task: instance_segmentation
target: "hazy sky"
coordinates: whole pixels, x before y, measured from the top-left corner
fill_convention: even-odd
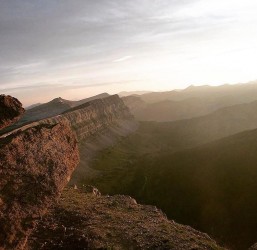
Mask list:
[[[68,99],[79,99],[102,92],[116,93],[123,90],[170,90],[176,88],[183,88],[190,85],[233,83],[244,82],[257,79],[257,1],[250,0],[119,0],[0,0],[0,93],[10,94],[20,98],[25,105],[33,103],[47,101],[58,96]]]

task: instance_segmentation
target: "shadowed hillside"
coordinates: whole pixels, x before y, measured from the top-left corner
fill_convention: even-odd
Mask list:
[[[156,154],[140,154],[133,150],[137,144],[121,145],[105,151],[93,165],[95,169],[102,171],[102,176],[90,181],[102,189],[104,193],[122,193],[134,196],[141,202],[157,205],[171,218],[181,223],[186,223],[211,235],[235,249],[245,249],[256,241],[257,218],[256,214],[257,204],[256,199],[257,191],[257,157],[256,153],[257,145],[257,130],[244,132],[212,143],[174,153],[160,152]]]

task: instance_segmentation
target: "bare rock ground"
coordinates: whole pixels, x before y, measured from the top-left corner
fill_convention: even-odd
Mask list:
[[[139,205],[132,197],[120,195],[112,196],[100,196],[98,192],[86,193],[86,191],[81,189],[67,188],[64,191],[58,205],[54,206],[38,225],[29,241],[28,250],[41,249],[64,249],[68,250],[75,249],[148,249],[201,250],[213,250],[224,249],[216,244],[208,235],[195,230],[188,226],[181,225],[167,219],[165,215],[160,210],[153,206]]]

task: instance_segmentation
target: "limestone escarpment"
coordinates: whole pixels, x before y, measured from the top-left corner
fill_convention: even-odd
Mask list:
[[[85,139],[99,131],[111,125],[111,124],[115,124],[118,120],[128,119],[132,119],[133,117],[130,112],[118,95],[114,95],[103,99],[98,99],[84,104],[67,111],[62,116],[68,119],[74,132],[75,132],[79,140]]]
[[[22,108],[22,104],[15,98],[7,95],[0,95],[0,129],[4,128],[12,124],[18,120],[21,117],[25,110]]]
[[[41,249],[50,250],[63,249],[67,250],[76,249],[161,249],[184,250],[188,249],[207,250],[226,250],[220,247],[207,235],[191,228],[191,227],[178,224],[173,221],[169,221],[166,217],[160,210],[153,206],[140,205],[131,197],[121,195],[111,196],[99,196],[99,193],[87,193],[82,189],[65,189],[59,203],[54,207],[51,210],[38,226],[29,240],[29,250],[36,250]]]
[[[72,131],[67,123],[60,123],[55,125],[45,124],[41,125],[39,124],[23,130],[15,132],[0,139],[0,249],[23,249],[28,236],[34,227],[36,222],[46,211],[48,207],[54,203],[67,183],[71,174],[79,162],[79,156],[77,142]]]

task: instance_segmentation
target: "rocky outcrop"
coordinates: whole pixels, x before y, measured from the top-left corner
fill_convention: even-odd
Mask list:
[[[15,98],[8,95],[0,95],[0,129],[2,129],[14,123],[21,117],[25,110],[22,108],[22,104]]]
[[[68,123],[62,123],[55,124],[38,124],[4,136],[0,140],[0,249],[23,249],[28,236],[34,227],[37,220],[46,212],[48,207],[54,203],[67,183],[72,173],[79,161],[79,156],[77,143],[74,135]]]
[[[64,249],[68,250],[75,249],[161,249],[184,250],[188,249],[207,250],[220,250],[224,248],[218,246],[215,241],[205,234],[195,230],[188,226],[184,226],[168,220],[160,210],[153,206],[139,205],[135,200],[130,197],[121,195],[111,196],[101,196],[92,192],[88,193],[80,189],[65,189],[60,200],[59,204],[52,208],[50,212],[39,224],[29,241],[28,250],[45,249],[49,250]]]
[[[65,112],[62,116],[66,118],[70,123],[73,130],[76,134],[79,140],[87,139],[87,138],[108,127],[115,124],[119,120],[129,119],[133,119],[133,117],[128,109],[118,95],[114,95],[103,99],[98,99],[84,104],[69,110]]]

